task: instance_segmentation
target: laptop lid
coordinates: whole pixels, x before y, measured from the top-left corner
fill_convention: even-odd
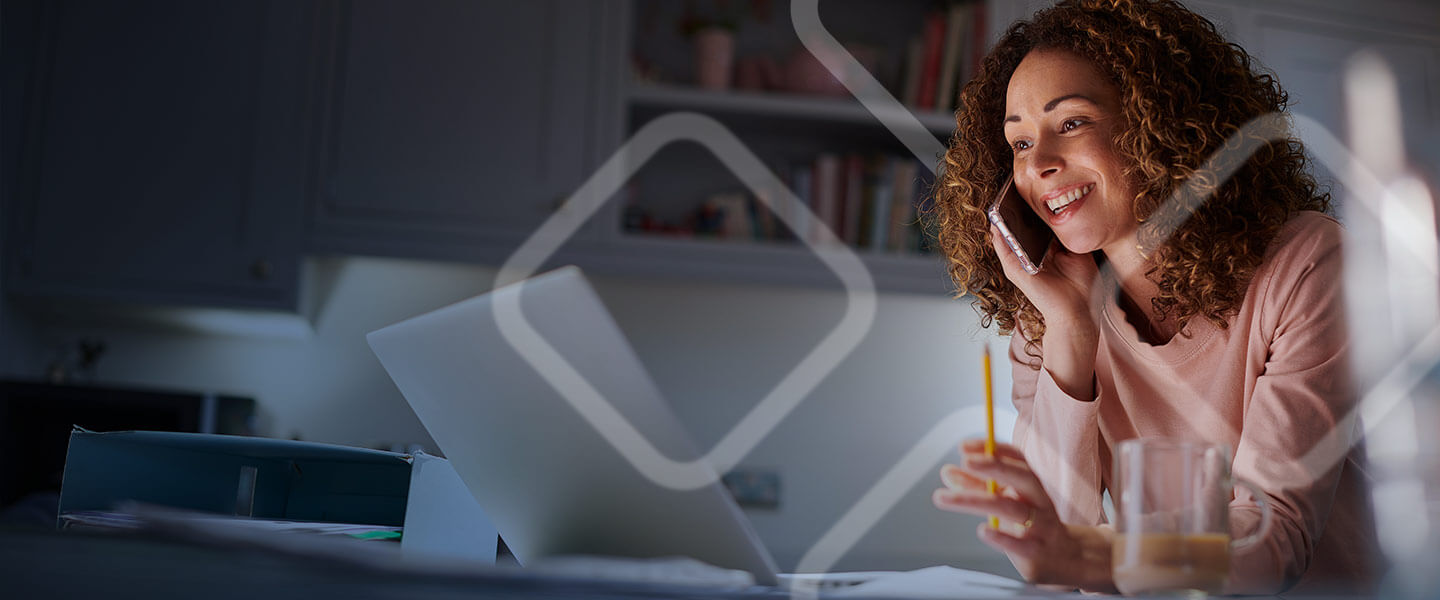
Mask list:
[[[644,369],[629,343],[578,268],[566,267],[371,332],[367,337],[371,348],[441,450],[483,508],[521,564],[547,555],[588,554],[634,557],[688,556],[710,564],[749,571],[761,585],[776,584],[775,564],[736,504],[718,480],[683,492],[662,486],[644,475],[502,336],[494,308],[497,303],[517,300],[527,323],[657,451],[674,461],[689,462],[702,456]]]

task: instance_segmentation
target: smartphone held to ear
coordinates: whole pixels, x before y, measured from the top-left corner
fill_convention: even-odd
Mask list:
[[[997,227],[1006,244],[1016,256],[1027,273],[1034,275],[1040,271],[1055,233],[1044,222],[1025,202],[1014,186],[1012,177],[1008,178],[994,201],[987,210],[988,220]]]

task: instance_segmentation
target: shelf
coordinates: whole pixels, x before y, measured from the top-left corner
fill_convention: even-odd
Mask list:
[[[808,247],[795,243],[679,237],[626,233],[607,243],[592,243],[571,249],[568,255],[564,252],[556,264],[572,262],[595,271],[621,275],[731,281],[740,283],[829,288],[838,289],[842,287],[838,278]],[[930,295],[948,295],[952,289],[943,260],[939,255],[895,252],[883,252],[861,249],[855,251],[869,270],[877,289],[885,292]]]
[[[698,112],[758,117],[776,117],[882,127],[881,123],[855,99],[850,97],[831,97],[778,93],[731,91],[711,91],[682,86],[643,83],[631,85],[627,98],[632,106],[656,109],[693,110]],[[932,134],[947,138],[954,129],[954,115],[934,112],[915,112],[915,116]]]
[[[904,157],[892,133],[853,98],[757,92],[701,90],[688,86],[633,83],[626,96],[633,124],[667,112],[685,110],[713,116],[731,126],[764,162],[779,165],[782,176],[786,165],[804,164],[824,152]],[[621,231],[612,238],[614,255],[601,251],[583,257],[591,266],[615,272],[785,285],[841,288],[839,280],[808,246],[794,242],[657,234]],[[708,162],[714,159],[692,155],[701,148],[670,149],[643,178],[652,184],[637,187],[638,195],[670,206],[697,203],[711,193],[738,188],[733,174]],[[868,268],[879,291],[944,295],[952,289],[941,256],[895,251],[879,251],[867,248],[854,250]],[[930,113],[916,115],[929,134],[945,138],[953,128],[952,115]]]

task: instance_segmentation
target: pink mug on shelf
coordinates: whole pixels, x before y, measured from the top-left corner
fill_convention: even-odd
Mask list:
[[[785,90],[799,93],[842,96],[851,94],[845,84],[859,85],[861,74],[850,72],[845,73],[843,79],[837,79],[810,50],[803,46],[795,49],[786,62],[784,68]],[[850,57],[863,70],[874,74],[877,61],[877,54],[874,48],[858,44],[850,44],[839,48],[830,49],[826,46],[815,46],[822,52],[833,52],[835,56],[826,56],[826,61],[853,67]]]
[[[694,35],[697,81],[700,88],[712,90],[726,90],[730,88],[734,61],[734,33],[727,29],[718,27],[711,27],[697,31]]]

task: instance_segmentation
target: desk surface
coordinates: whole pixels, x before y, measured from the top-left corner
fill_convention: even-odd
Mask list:
[[[183,599],[312,600],[319,598],[376,599],[463,599],[473,600],[538,598],[561,600],[578,599],[695,598],[701,600],[790,598],[779,591],[715,591],[682,586],[545,579],[509,576],[444,576],[366,569],[351,565],[278,556],[263,550],[206,547],[145,537],[57,532],[0,531],[0,598],[110,599],[114,598]]]
[[[151,536],[0,529],[0,598],[108,599],[123,598],[165,599],[314,600],[319,598],[374,599],[468,599],[623,600],[668,598],[702,600],[792,600],[788,592],[761,588],[733,591],[664,584],[641,584],[532,577],[507,569],[503,575],[492,572],[434,574],[395,569],[367,567],[362,564],[277,554],[272,548],[216,547]],[[1050,598],[1104,598],[1100,596],[1040,592],[1034,595]],[[1358,596],[1336,596],[1336,600],[1355,600]]]

